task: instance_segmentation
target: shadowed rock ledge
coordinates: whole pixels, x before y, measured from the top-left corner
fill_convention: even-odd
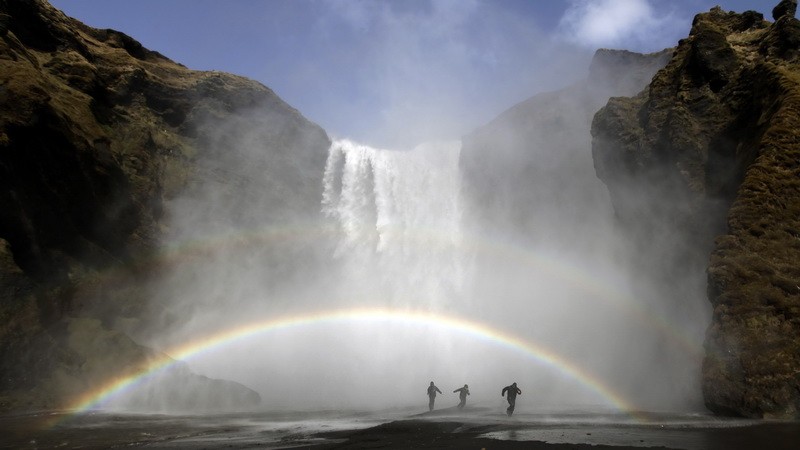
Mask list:
[[[608,186],[619,222],[640,245],[642,262],[660,270],[664,278],[680,284],[688,272],[701,273],[707,266],[708,298],[713,307],[713,317],[706,336],[703,369],[703,391],[707,407],[717,413],[759,417],[800,418],[800,206],[800,68],[798,58],[800,23],[794,17],[796,1],[782,2],[772,24],[756,12],[732,13],[716,8],[695,17],[689,37],[681,41],[668,65],[654,77],[649,87],[635,98],[613,98],[596,115],[592,124],[593,152],[597,174]],[[666,261],[660,250],[677,242],[677,248]]]

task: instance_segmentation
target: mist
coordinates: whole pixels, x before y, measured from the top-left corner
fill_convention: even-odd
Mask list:
[[[462,4],[438,3],[419,33],[409,33],[405,24],[417,18],[403,11],[365,11],[369,4],[337,3],[356,31],[374,26],[375,17],[390,31],[369,52],[383,52],[384,65],[354,68],[354,84],[390,98],[356,138],[335,135],[325,151],[310,147],[311,137],[298,136],[288,144],[279,132],[285,120],[256,107],[245,121],[197,117],[205,149],[196,156],[200,169],[187,189],[165,204],[170,223],[163,246],[169,250],[169,265],[152,289],[148,325],[130,332],[142,343],[165,351],[255,324],[301,317],[289,326],[270,326],[192,355],[184,361],[197,374],[241,383],[260,393],[265,410],[376,409],[426,407],[425,389],[432,380],[444,391],[436,405],[453,406],[458,400],[451,390],[470,384],[469,405],[505,409],[499,391],[515,381],[524,392],[517,404],[520,411],[700,410],[699,378],[702,337],[708,318],[702,271],[678,286],[652,276],[660,267],[642,265],[642,243],[619,230],[607,190],[594,173],[590,131],[591,117],[611,95],[633,95],[645,86],[647,77],[624,85],[599,69],[589,76],[591,51],[572,42],[543,41],[541,33],[508,15],[488,17],[488,29],[502,22],[515,38],[532,44],[522,55],[482,54],[459,37],[466,33]],[[466,62],[481,58],[487,70],[515,57],[525,61],[518,71],[524,83],[498,78],[492,85],[481,85]],[[407,314],[423,314],[481,325],[486,332],[409,319]],[[455,38],[442,54],[427,49],[425,40]],[[646,255],[670,254],[671,236],[664,236]],[[366,310],[387,311],[380,319],[355,312],[344,318],[330,319],[331,313]],[[360,120],[355,105],[341,105],[340,121]],[[497,100],[484,105],[468,94],[479,88]],[[528,347],[508,345],[508,336]],[[490,47],[503,49],[504,37]]]

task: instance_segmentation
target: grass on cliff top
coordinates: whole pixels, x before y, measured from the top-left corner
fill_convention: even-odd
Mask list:
[[[758,49],[758,45],[761,41],[769,28],[752,28],[742,32],[736,33],[731,33],[726,36],[727,41],[744,63],[751,64],[760,59]]]

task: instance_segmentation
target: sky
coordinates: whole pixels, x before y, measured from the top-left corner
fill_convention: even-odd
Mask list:
[[[428,140],[457,139],[535,93],[559,89],[586,77],[592,53],[599,48],[617,48],[648,53],[670,47],[688,34],[693,16],[716,5],[732,11],[757,10],[771,21],[770,11],[778,0],[399,0],[50,0],[51,4],[92,27],[120,30],[152,49],[192,69],[224,71],[254,79],[268,87],[335,138],[348,138],[379,147],[410,147]]]

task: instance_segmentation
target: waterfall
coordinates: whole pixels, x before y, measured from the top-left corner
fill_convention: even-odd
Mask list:
[[[540,401],[555,404],[574,402],[610,402],[623,409],[633,408],[631,399],[649,405],[685,407],[685,399],[695,398],[696,346],[664,307],[662,299],[646,290],[633,291],[634,281],[613,256],[624,248],[606,219],[608,204],[593,204],[593,190],[562,182],[572,174],[565,169],[551,176],[540,176],[521,184],[509,172],[506,186],[526,186],[526,191],[507,195],[507,210],[463,195],[459,159],[461,142],[427,143],[408,151],[390,151],[339,139],[331,145],[323,178],[322,213],[334,224],[338,298],[349,298],[349,305],[430,311],[449,317],[462,317],[479,322],[496,333],[505,333],[542,347],[541,353],[555,355],[548,370],[516,355],[479,355],[442,329],[431,335],[412,329],[371,336],[371,348],[382,354],[396,354],[402,346],[407,359],[431,372],[443,368],[456,368],[476,383],[491,383],[498,377],[521,377],[547,390],[538,394]],[[429,346],[448,349],[446,360],[437,352],[412,350]],[[486,215],[487,224],[482,230],[473,223],[477,211]],[[536,220],[520,221],[516,229],[507,225],[522,215]],[[594,384],[607,386],[593,392],[584,388]],[[375,343],[382,337],[387,340],[382,347]]]
[[[412,403],[429,381],[473,388],[471,402],[497,402],[497,389],[517,380],[534,406],[633,409],[645,406],[685,408],[686,400],[695,398],[696,346],[658,296],[639,289],[613,256],[622,242],[596,219],[607,205],[594,204],[566,169],[522,183],[509,172],[479,165],[476,172],[495,170],[491,183],[503,184],[509,194],[493,203],[490,196],[471,196],[460,165],[461,142],[426,143],[406,151],[379,149],[342,139],[331,144],[322,176],[321,215],[289,226],[271,226],[272,203],[216,203],[226,219],[243,210],[261,227],[242,230],[227,222],[235,245],[204,246],[213,257],[199,259],[174,272],[162,290],[181,323],[169,337],[176,343],[191,342],[198,336],[230,336],[248,329],[252,336],[191,359],[191,370],[213,378],[230,379],[253,388],[270,408],[369,406]],[[218,210],[192,208],[185,226],[215,218]],[[516,221],[521,216],[537,219]]]
[[[341,263],[346,293],[369,302],[384,302],[396,307],[401,306],[416,308],[440,308],[456,302],[462,294],[467,259],[462,246],[459,160],[460,142],[456,141],[424,144],[408,151],[395,151],[373,148],[346,140],[338,140],[331,145],[323,179],[324,189],[322,200],[323,213],[333,221],[339,235],[334,257]]]

